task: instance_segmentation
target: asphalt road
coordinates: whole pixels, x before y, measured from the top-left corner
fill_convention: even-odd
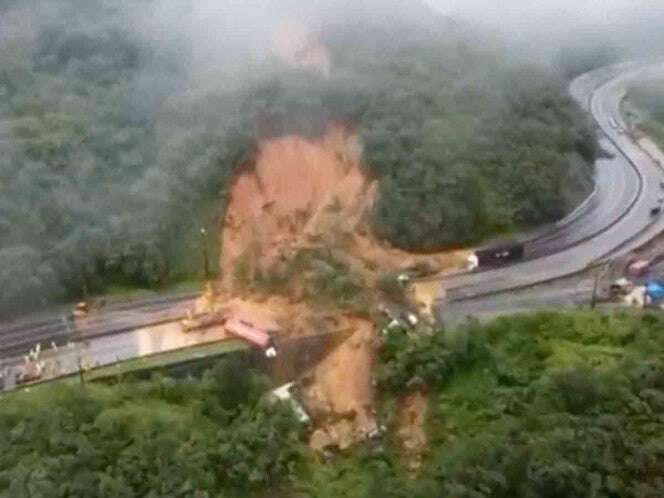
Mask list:
[[[454,304],[456,316],[480,313],[488,316],[505,310],[512,311],[549,306],[572,305],[588,295],[587,285],[580,290],[578,282],[570,287],[539,286],[526,292],[513,289],[555,279],[581,271],[595,260],[628,252],[664,230],[664,217],[652,219],[649,212],[663,192],[659,184],[664,174],[648,155],[626,136],[621,134],[611,126],[611,118],[622,124],[619,109],[626,87],[654,69],[625,64],[601,69],[580,77],[572,83],[570,91],[583,107],[590,111],[605,135],[602,146],[616,157],[597,160],[596,169],[596,189],[594,195],[570,216],[544,231],[528,246],[530,259],[519,264],[492,270],[447,277],[443,285]],[[116,351],[131,352],[135,339],[130,332],[143,327],[177,321],[192,303],[194,296],[176,296],[112,307],[85,320],[74,322],[60,315],[38,321],[0,327],[0,359],[23,355],[38,342],[47,348],[52,341],[60,345],[70,342],[86,342],[94,349],[98,343],[105,357],[112,357]],[[664,66],[659,66],[655,71],[664,71]]]
[[[470,318],[483,321],[491,320],[499,316],[525,312],[572,310],[583,308],[588,308],[592,298],[593,286],[593,279],[586,277],[571,277],[571,278],[520,290],[510,291],[466,301],[457,302],[450,306],[439,310],[439,318],[447,325],[454,325],[466,322]]]
[[[116,335],[139,328],[180,319],[193,304],[195,294],[181,294],[157,298],[124,303],[110,306],[102,311],[91,313],[88,317],[81,319],[74,319],[68,314],[60,314],[37,321],[30,321],[15,323],[0,327],[0,358],[8,358],[25,354],[37,344],[41,344],[42,349],[48,349],[53,345],[62,346],[70,342],[83,341],[110,335]]]
[[[538,258],[492,270],[462,274],[446,278],[442,286],[448,291],[448,301],[475,299],[491,294],[555,279],[582,271],[597,260],[626,253],[642,244],[664,229],[664,217],[651,218],[650,211],[663,192],[660,186],[664,173],[660,167],[626,135],[611,127],[612,118],[622,124],[620,105],[626,90],[631,83],[644,77],[644,73],[664,70],[664,66],[631,69],[622,67],[605,69],[583,76],[582,84],[578,83],[572,85],[573,96],[588,106],[595,120],[606,138],[601,143],[614,157],[610,159],[600,159],[596,166],[597,197],[589,209],[562,230],[552,236],[550,249],[555,252]],[[569,246],[565,249],[555,251],[556,246]],[[607,70],[611,75],[607,82]]]

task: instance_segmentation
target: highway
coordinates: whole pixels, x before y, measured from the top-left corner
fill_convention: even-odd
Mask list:
[[[588,296],[588,283],[563,285],[553,288],[542,284],[581,272],[595,261],[626,253],[646,242],[664,230],[664,216],[653,218],[649,212],[664,193],[660,185],[664,178],[664,172],[652,158],[626,135],[612,127],[612,119],[624,126],[620,113],[620,105],[626,89],[631,83],[647,76],[652,72],[664,72],[664,66],[639,66],[635,64],[623,64],[597,70],[577,78],[571,85],[570,92],[583,108],[591,113],[602,132],[601,145],[612,157],[602,157],[595,164],[595,191],[574,213],[540,233],[526,244],[526,261],[496,269],[451,275],[444,278],[442,285],[447,292],[448,299],[440,303],[438,315],[445,316],[453,306],[456,318],[469,314],[485,313],[488,317],[502,310],[516,311],[554,305],[573,305]],[[20,363],[20,358],[39,342],[46,349],[53,343],[60,347],[69,343],[84,344],[93,363],[107,364],[118,358],[124,359],[146,352],[145,348],[136,348],[138,341],[145,342],[147,326],[155,330],[155,353],[160,346],[162,338],[171,337],[169,326],[178,321],[192,305],[197,295],[187,294],[113,305],[83,320],[73,320],[70,316],[59,315],[31,322],[15,323],[0,327],[0,367],[14,367]],[[517,290],[537,285],[529,293]],[[73,356],[81,357],[80,347]]]
[[[184,316],[186,309],[192,306],[197,294],[188,293],[136,301],[131,301],[109,306],[82,319],[75,319],[69,314],[58,314],[41,320],[21,322],[0,326],[0,359],[25,354],[39,342],[43,348],[50,348],[52,344],[63,346],[70,342],[83,341],[121,333],[153,325],[171,322]]]
[[[607,77],[607,68],[583,76],[582,84],[577,81],[572,86],[572,94],[582,106],[587,106],[605,138],[601,140],[602,146],[614,157],[598,159],[596,166],[596,194],[589,207],[572,222],[550,236],[546,249],[539,249],[541,256],[515,264],[491,270],[460,274],[446,278],[442,284],[448,295],[448,301],[467,300],[553,280],[580,272],[596,261],[626,253],[641,245],[664,229],[664,217],[651,217],[650,212],[664,193],[659,183],[664,180],[664,170],[630,138],[611,125],[611,119],[624,126],[620,113],[621,102],[629,85],[653,72],[663,70],[663,66],[627,69],[622,65],[608,69],[614,73]]]

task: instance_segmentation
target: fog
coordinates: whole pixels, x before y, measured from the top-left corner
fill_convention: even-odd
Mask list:
[[[436,158],[458,148],[461,164],[471,163],[477,155],[462,153],[491,142],[474,143],[472,137],[492,134],[480,125],[493,119],[516,120],[509,103],[526,95],[553,93],[567,106],[559,76],[611,62],[617,58],[582,54],[581,61],[558,59],[563,46],[620,46],[622,58],[650,52],[664,16],[664,8],[651,0],[573,3],[569,0],[532,5],[524,0],[426,0],[446,16],[435,16],[422,0],[0,0],[0,289],[0,312],[74,296],[112,286],[159,286],[196,275],[198,259],[190,257],[201,226],[215,230],[221,197],[236,169],[252,152],[260,123],[270,122],[280,132],[312,133],[320,125],[318,117],[354,120],[367,137],[374,133],[376,172],[397,177],[400,171],[389,158],[400,157],[399,164],[411,163],[411,150],[405,144],[434,131],[421,130],[431,102],[437,102],[445,123],[430,120],[431,130],[440,125],[455,131],[453,147],[431,138]],[[424,237],[439,232],[433,227],[413,235],[401,245],[440,244]],[[395,181],[392,213],[420,201],[402,196]],[[515,72],[524,53],[546,72],[529,69]],[[436,202],[453,194],[437,192],[427,209],[444,211]],[[425,170],[414,180],[406,175],[398,181],[406,184],[424,182]],[[282,31],[290,41],[286,55],[279,50]],[[404,112],[411,120],[410,127],[401,125]],[[429,104],[419,103],[417,94],[424,94]],[[524,88],[513,88],[516,79]]]
[[[455,19],[489,28],[505,37],[512,46],[520,48],[529,47],[536,50],[558,49],[571,43],[581,44],[586,43],[611,45],[632,55],[651,55],[652,50],[661,52],[662,39],[661,26],[664,21],[664,3],[656,0],[548,0],[544,1],[512,0],[508,1],[494,0],[426,0],[430,5],[439,11]]]
[[[495,0],[426,0],[430,5],[443,13],[456,17],[474,20],[493,25],[515,27],[530,31],[544,27],[561,28],[570,23],[572,27],[587,24],[598,24],[602,26],[609,26],[619,24],[623,18],[641,14],[664,14],[664,5],[656,0],[548,0],[544,1],[514,0],[507,1]]]

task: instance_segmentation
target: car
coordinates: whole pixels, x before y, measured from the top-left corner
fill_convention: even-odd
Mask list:
[[[659,215],[661,213],[662,207],[660,206],[654,206],[650,211],[650,215],[654,217],[655,216]]]

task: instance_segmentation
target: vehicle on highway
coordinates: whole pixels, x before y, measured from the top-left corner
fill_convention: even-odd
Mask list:
[[[524,243],[515,243],[513,244],[507,244],[486,249],[482,249],[475,252],[478,264],[478,267],[487,267],[500,265],[516,261],[523,259],[525,251]]]
[[[662,207],[660,206],[654,206],[650,211],[650,215],[654,217],[660,214],[662,210]]]

